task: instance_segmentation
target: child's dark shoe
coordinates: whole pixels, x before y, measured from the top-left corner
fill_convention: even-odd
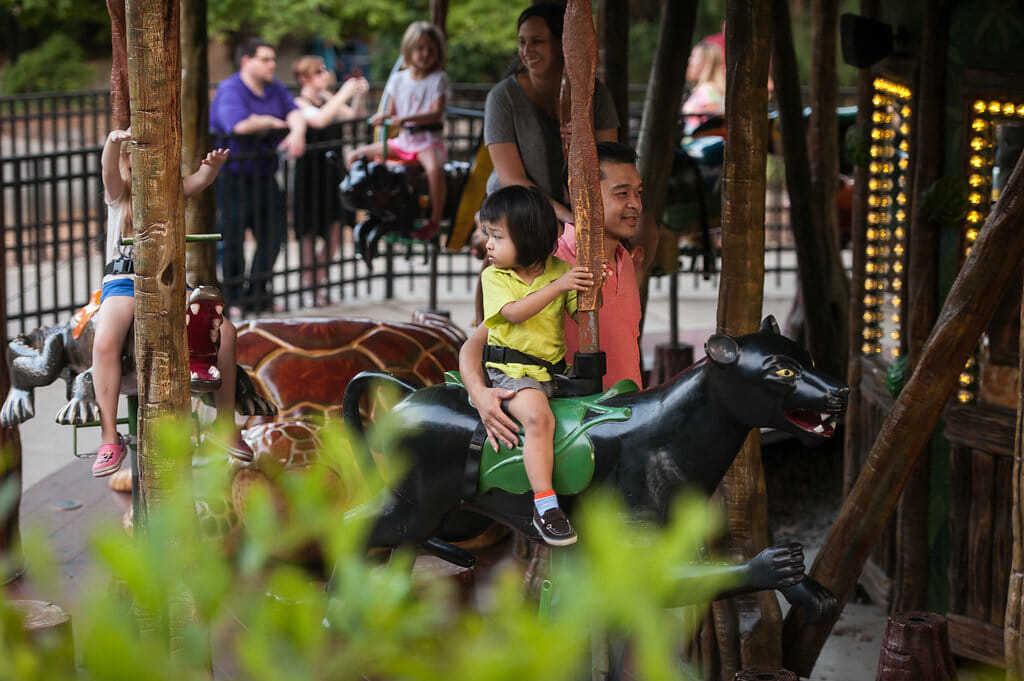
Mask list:
[[[120,468],[127,453],[127,449],[123,436],[118,434],[118,442],[114,444],[107,443],[101,444],[98,450],[96,458],[92,466],[92,473],[94,477],[104,477],[112,474]]]
[[[220,342],[220,327],[223,323],[224,301],[222,294],[216,287],[201,286],[194,289],[189,296],[186,313],[186,324],[189,352],[189,365],[192,393],[199,393],[217,390],[221,385],[222,381],[220,372],[216,365]]]
[[[544,541],[548,544],[554,546],[566,546],[577,542],[577,536],[570,522],[560,507],[556,507],[546,511],[541,517],[535,508],[533,514],[533,524]]]

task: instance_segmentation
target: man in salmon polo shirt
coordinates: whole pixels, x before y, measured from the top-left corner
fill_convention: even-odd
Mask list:
[[[606,389],[620,380],[629,379],[642,387],[640,366],[639,333],[641,306],[634,259],[642,260],[643,252],[635,251],[631,254],[621,241],[634,238],[642,209],[642,181],[636,166],[636,153],[631,147],[613,142],[601,142],[596,145],[605,222],[604,233],[605,264],[601,306],[598,312],[599,343],[606,355],[607,369],[602,382]],[[480,324],[460,350],[460,372],[471,401],[477,408],[492,444],[497,449],[497,439],[511,447],[516,443],[519,427],[501,408],[501,401],[512,397],[512,391],[487,386],[481,360],[487,337],[487,326]],[[574,226],[567,222],[554,255],[572,264],[577,261]],[[571,359],[578,348],[578,328],[571,318],[566,317],[566,359]]]

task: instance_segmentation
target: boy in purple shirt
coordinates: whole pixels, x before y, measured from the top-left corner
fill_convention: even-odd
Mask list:
[[[219,84],[210,107],[210,126],[214,133],[225,138],[221,145],[230,147],[232,160],[224,167],[216,186],[219,210],[218,229],[224,238],[219,247],[225,298],[233,303],[246,295],[251,310],[261,310],[273,308],[268,285],[273,273],[273,266],[285,239],[285,193],[274,178],[278,163],[277,150],[290,159],[300,158],[305,150],[306,123],[290,92],[274,75],[276,55],[272,46],[258,38],[249,38],[240,45],[236,54],[240,70]],[[244,257],[243,241],[246,228],[252,230],[257,246],[251,265],[247,268]],[[243,281],[248,284],[243,292]]]

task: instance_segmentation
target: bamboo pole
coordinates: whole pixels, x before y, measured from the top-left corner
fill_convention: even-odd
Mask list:
[[[954,390],[960,370],[971,355],[999,300],[993,291],[1000,292],[1024,254],[1024,231],[1018,228],[1024,216],[1024,164],[1019,163],[981,231],[941,310],[918,364],[883,425],[863,469],[824,542],[809,574],[835,593],[841,610],[852,592],[864,564],[890,516],[910,471],[937,423],[946,401]],[[786,617],[783,642],[785,666],[803,676],[808,676],[836,620],[813,624],[803,623],[795,609]]]
[[[599,352],[598,317],[597,313],[600,278],[595,273],[601,272],[604,259],[603,239],[604,217],[593,125],[593,95],[597,58],[596,36],[589,2],[584,0],[570,0],[566,8],[563,37],[564,71],[570,85],[571,99],[571,137],[568,156],[570,200],[573,210],[577,249],[576,265],[588,267],[595,275],[596,285],[579,294],[579,350],[583,353]]]

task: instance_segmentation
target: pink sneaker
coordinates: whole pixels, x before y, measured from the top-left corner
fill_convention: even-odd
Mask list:
[[[103,444],[99,447],[96,458],[92,467],[92,473],[94,477],[103,477],[114,473],[120,468],[127,452],[124,437],[118,434],[118,444]]]

